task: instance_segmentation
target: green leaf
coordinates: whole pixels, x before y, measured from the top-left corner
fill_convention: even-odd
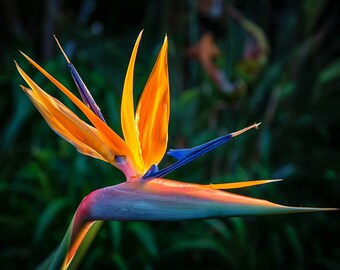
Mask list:
[[[321,74],[320,74],[318,79],[320,83],[324,84],[334,80],[340,77],[340,59],[337,59],[332,63],[322,70]]]
[[[231,233],[225,222],[221,220],[217,219],[210,219],[203,221],[206,223],[215,231],[225,239],[227,240],[231,239]]]
[[[40,216],[36,230],[34,234],[33,241],[35,243],[41,241],[43,236],[47,230],[51,222],[56,219],[56,218],[62,209],[67,205],[68,201],[68,200],[64,198],[60,198],[51,202],[45,209]]]
[[[118,251],[119,250],[121,245],[122,231],[122,223],[119,221],[111,221],[113,222],[109,222],[109,226],[112,238],[112,242],[113,244],[114,250]]]
[[[157,256],[158,252],[157,246],[155,241],[153,232],[150,228],[150,226],[145,223],[139,222],[132,222],[134,223],[129,223],[129,228],[136,236],[139,240],[144,246],[150,255],[153,257]]]

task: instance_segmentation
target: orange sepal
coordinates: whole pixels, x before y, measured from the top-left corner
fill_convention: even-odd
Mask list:
[[[16,64],[16,66],[19,72],[31,89],[22,86],[22,89],[26,92],[33,103],[40,112],[52,129],[65,139],[76,147],[78,151],[84,154],[107,161],[108,162],[113,163],[114,159],[114,154],[110,148],[103,142],[101,134],[94,128],[86,123],[77,116],[63,104],[59,101],[45,92]]]
[[[163,157],[167,148],[168,132],[168,127],[170,111],[169,85],[167,56],[168,46],[168,41],[166,36],[161,49],[153,69],[146,84],[138,105],[136,113],[136,118],[138,125],[140,142],[141,146],[145,169],[149,169],[151,165],[159,163]]]
[[[141,174],[144,173],[144,167],[140,144],[139,139],[139,134],[137,124],[135,120],[133,94],[133,87],[134,67],[139,44],[141,39],[142,31],[138,37],[132,52],[125,79],[124,84],[122,97],[121,108],[121,121],[122,129],[125,141],[129,148],[133,157],[136,168]]]
[[[60,90],[77,106],[85,115],[98,130],[102,135],[102,137],[105,142],[112,150],[116,155],[126,156],[130,157],[131,155],[129,150],[125,142],[109,127],[83,103],[73,94],[65,87],[45,70],[40,66],[33,60],[25,54],[21,52],[24,57],[36,68],[48,79]]]
[[[257,180],[247,181],[228,183],[213,184],[203,185],[205,186],[214,189],[225,189],[223,190],[230,189],[235,189],[240,188],[253,186],[265,184],[275,182],[283,180],[281,179],[275,179],[271,180]]]

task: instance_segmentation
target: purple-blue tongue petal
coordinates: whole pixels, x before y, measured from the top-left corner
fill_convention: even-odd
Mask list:
[[[198,146],[192,148],[186,149],[170,149],[167,154],[177,159],[177,162],[161,170],[155,170],[154,164],[144,175],[142,179],[153,178],[159,178],[163,177],[176,169],[197,158],[212,150],[225,143],[229,141],[233,136],[231,133],[226,135],[222,136],[213,140]]]
[[[72,77],[79,91],[84,103],[104,122],[106,122],[102,114],[98,105],[97,105],[90,92],[83,81],[75,68],[67,56],[56,37],[54,36],[55,39],[68,64]]]
[[[77,87],[84,102],[104,123],[105,121],[105,120],[101,112],[99,107],[96,103],[88,89],[75,68],[72,63],[68,63],[69,68],[74,81]]]

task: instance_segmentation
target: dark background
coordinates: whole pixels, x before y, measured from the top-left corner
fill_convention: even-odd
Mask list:
[[[0,5],[1,28],[0,65],[1,154],[0,159],[0,269],[31,269],[38,265],[60,243],[74,212],[82,198],[95,189],[124,181],[123,175],[108,164],[80,155],[73,147],[53,133],[19,87],[23,82],[16,70],[13,62],[14,58],[41,87],[72,108],[71,103],[25,61],[17,50],[27,53],[76,94],[66,63],[53,40],[53,33],[57,36],[95,98],[111,127],[121,134],[119,110],[122,86],[131,51],[138,33],[145,28],[137,60],[135,75],[135,96],[139,96],[150,72],[165,34],[169,36],[169,64],[171,95],[171,117],[169,140],[169,148],[191,147],[256,122],[262,122],[259,131],[252,131],[180,169],[168,177],[188,182],[213,183],[259,179],[285,178],[284,182],[239,190],[234,192],[289,205],[324,207],[340,207],[340,153],[339,144],[340,72],[339,1],[314,0],[289,1],[224,1],[215,14],[210,1],[155,1],[97,1],[93,0],[75,1],[47,0],[16,1],[4,0]],[[127,222],[106,222],[95,240],[81,265],[81,269],[243,269],[340,269],[340,252],[338,236],[340,221],[338,212],[161,223]],[[207,32],[214,37],[214,43],[221,53],[211,60],[213,67],[221,72],[231,87],[228,93],[209,73],[200,58],[189,52]],[[243,16],[241,21],[235,17],[235,10]],[[209,47],[198,52],[205,55]],[[162,166],[172,160],[166,158]]]

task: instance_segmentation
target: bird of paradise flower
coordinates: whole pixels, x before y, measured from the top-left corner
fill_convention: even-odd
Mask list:
[[[251,129],[259,127],[258,122],[243,129],[220,137],[193,148],[170,150],[166,153],[178,160],[166,168],[161,169],[157,166],[165,154],[167,147],[170,107],[168,65],[167,60],[168,41],[166,37],[140,99],[135,113],[133,98],[133,77],[135,60],[142,33],[138,37],[132,52],[124,83],[121,107],[121,122],[124,140],[107,125],[100,110],[80,76],[56,39],[57,43],[66,59],[73,78],[82,98],[83,102],[28,56],[22,53],[24,57],[71,100],[85,115],[92,125],[83,121],[62,103],[44,91],[15,63],[19,72],[30,88],[21,87],[52,129],[71,144],[81,153],[107,162],[121,170],[125,174],[126,182],[93,191],[83,199],[76,212],[62,243],[53,258],[47,263],[51,269],[68,268],[86,238],[91,239],[94,226],[98,221],[115,220],[169,221],[252,215],[261,215],[333,210],[333,208],[317,208],[284,206],[267,201],[226,192],[221,190],[240,188],[268,183],[278,180],[258,180],[232,183],[203,185],[175,181],[163,178],[172,171],[223,144],[228,142],[233,138]]]

